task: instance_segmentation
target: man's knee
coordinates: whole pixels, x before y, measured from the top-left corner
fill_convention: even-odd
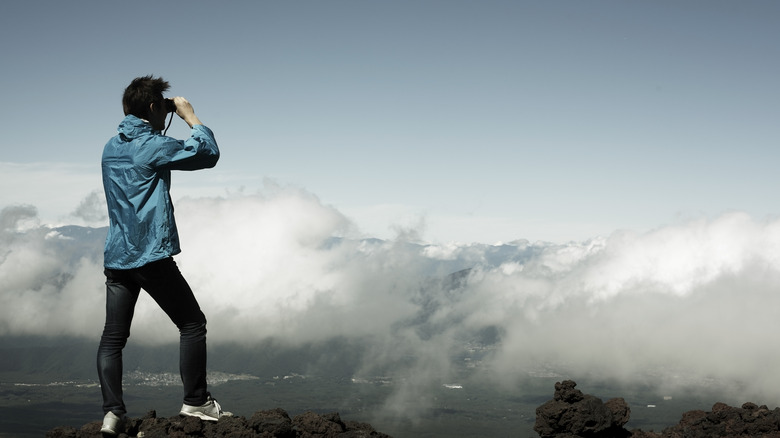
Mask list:
[[[205,317],[202,321],[198,321],[189,323],[184,323],[178,326],[182,338],[192,339],[205,338],[207,331],[206,326],[206,322]]]
[[[130,335],[130,331],[129,328],[122,324],[112,324],[106,323],[101,338],[101,345],[123,349]]]

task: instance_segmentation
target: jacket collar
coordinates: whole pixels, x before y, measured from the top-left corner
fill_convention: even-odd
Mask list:
[[[132,139],[137,138],[141,135],[153,132],[153,128],[149,122],[133,115],[127,115],[119,125],[117,130],[120,135],[127,139]]]

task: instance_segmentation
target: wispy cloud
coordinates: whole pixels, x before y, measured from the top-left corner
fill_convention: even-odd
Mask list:
[[[36,207],[40,216],[51,222],[66,224],[95,225],[69,215],[79,203],[91,192],[102,190],[99,162],[94,164],[50,163],[49,162],[21,163],[0,162],[0,186],[5,187],[0,193],[0,207],[20,205],[32,205]]]

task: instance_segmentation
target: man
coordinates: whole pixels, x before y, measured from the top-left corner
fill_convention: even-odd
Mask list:
[[[126,412],[122,389],[122,351],[128,339],[135,306],[141,289],[145,290],[158,304],[180,331],[180,372],[184,390],[184,401],[180,414],[215,421],[222,416],[231,414],[223,411],[207,390],[206,375],[206,320],[192,291],[178,269],[172,257],[180,252],[179,241],[169,190],[172,170],[197,170],[216,166],[220,153],[212,131],[201,123],[189,102],[183,98],[164,99],[162,94],[170,88],[168,82],[152,76],[135,78],[124,91],[123,102],[125,117],[118,127],[118,134],[105,145],[102,157],[102,173],[110,224],[105,246],[104,257],[107,296],[105,325],[97,355],[97,367],[103,398],[104,419],[101,432],[114,435],[124,421]],[[167,114],[173,111],[191,127],[191,136],[186,140],[177,140],[162,134]]]

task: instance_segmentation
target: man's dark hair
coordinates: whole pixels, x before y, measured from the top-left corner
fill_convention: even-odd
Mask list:
[[[170,87],[169,83],[161,78],[156,78],[151,75],[135,78],[125,90],[122,101],[125,115],[133,115],[140,118],[149,119],[149,107],[151,103],[161,103],[163,99],[163,93],[167,91]]]

